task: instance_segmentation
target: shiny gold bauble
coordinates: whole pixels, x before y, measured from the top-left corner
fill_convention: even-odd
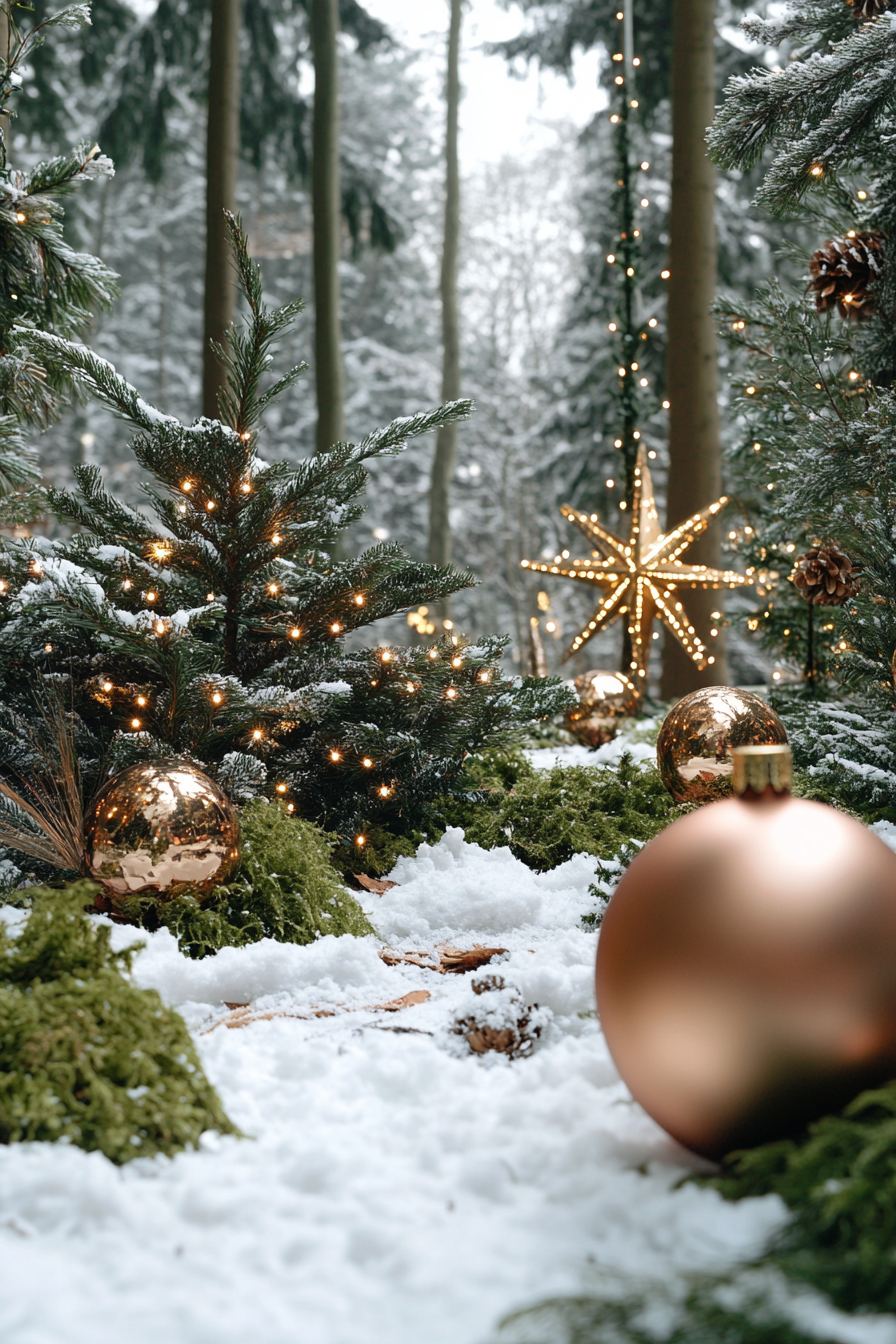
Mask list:
[[[675,705],[664,721],[657,740],[658,767],[664,784],[677,802],[709,802],[731,794],[732,759],[729,748],[738,746],[786,744],[788,739],[784,725],[774,711],[758,695],[729,687],[705,687],[686,696]]]
[[[183,883],[206,895],[232,875],[240,860],[240,827],[235,809],[218,785],[189,762],[171,759],[133,765],[108,781],[91,810],[86,824],[86,860],[88,871],[112,893],[167,892]]]
[[[635,714],[640,702],[640,693],[634,683],[625,675],[617,671],[592,670],[577,678],[574,683],[579,703],[565,713],[565,727],[585,745],[595,748],[613,739],[618,728],[618,719]]]
[[[657,1122],[685,1146],[716,1160],[731,1151],[796,1134],[808,1122],[842,1107],[860,1092],[896,1078],[896,855],[860,823],[824,805],[792,798],[786,790],[790,751],[765,748],[765,754],[786,760],[787,769],[738,780],[747,792],[685,815],[649,843],[632,863],[611,900],[600,930],[596,980],[598,1012],[609,1050],[632,1095]],[[753,755],[752,771],[763,749],[748,749],[735,755]]]

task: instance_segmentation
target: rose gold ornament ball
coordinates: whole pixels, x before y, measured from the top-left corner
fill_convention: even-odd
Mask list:
[[[732,759],[730,749],[737,746],[787,744],[786,728],[776,713],[758,695],[730,687],[705,687],[686,696],[675,705],[665,719],[657,739],[657,762],[663,782],[677,802],[709,802],[731,794]]]
[[[858,822],[829,807],[789,796],[789,747],[766,747],[735,750],[735,795],[679,819],[646,846],[630,866],[609,904],[600,932],[596,974],[598,1013],[610,1052],[633,1096],[667,1132],[687,1147],[710,1158],[793,1134],[813,1119],[844,1106],[860,1091],[896,1078],[896,854]]]
[[[183,883],[206,895],[232,875],[240,860],[240,826],[235,809],[218,785],[189,761],[167,759],[131,765],[108,781],[90,811],[86,826],[86,861],[89,872],[110,892],[122,894],[152,891],[164,893]]]
[[[629,677],[618,671],[592,670],[575,679],[574,686],[579,699],[578,704],[566,712],[564,722],[566,728],[586,746],[595,748],[608,742],[614,738],[621,720],[636,713],[641,699],[641,693]]]

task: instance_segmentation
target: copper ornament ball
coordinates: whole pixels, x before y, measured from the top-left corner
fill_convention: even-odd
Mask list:
[[[189,884],[204,895],[229,878],[238,866],[240,857],[240,828],[236,810],[216,783],[188,761],[168,760],[132,765],[109,780],[89,812],[86,827],[86,863],[90,875],[101,881],[107,890],[121,895],[153,891],[164,893],[181,884]]]
[[[634,860],[613,896],[601,926],[596,971],[598,1012],[609,1050],[632,1095],[659,1124],[686,1147],[711,1158],[797,1133],[806,1123],[845,1105],[860,1092],[896,1078],[896,855],[860,823],[824,805],[789,796],[789,748],[738,750],[735,787],[746,792],[684,816],[648,844]]]
[[[665,719],[657,739],[658,767],[664,784],[677,802],[702,803],[728,796],[731,792],[732,757],[729,749],[737,746],[787,744],[785,727],[777,715],[758,695],[730,687],[705,687],[686,696],[676,704]]]
[[[616,733],[619,719],[633,715],[640,704],[640,691],[630,678],[618,671],[592,670],[575,679],[574,685],[579,703],[565,713],[565,727],[585,745],[595,748],[613,739]]]

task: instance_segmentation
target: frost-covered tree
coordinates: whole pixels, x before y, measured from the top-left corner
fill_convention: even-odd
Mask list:
[[[344,443],[300,465],[263,462],[257,449],[264,410],[304,371],[296,367],[265,388],[271,347],[299,313],[300,303],[269,310],[239,222],[230,219],[234,251],[250,316],[219,353],[228,375],[221,420],[186,424],[156,411],[88,347],[42,333],[37,347],[45,361],[112,407],[138,431],[131,449],[147,477],[145,513],[123,505],[106,490],[96,469],[78,468],[76,492],[50,491],[49,506],[78,529],[69,540],[10,542],[5,551],[0,632],[2,699],[12,714],[24,719],[36,667],[59,685],[95,741],[94,773],[134,760],[187,754],[202,763],[242,798],[260,791],[339,832],[347,846],[364,849],[373,827],[407,831],[460,774],[464,757],[501,732],[556,711],[568,697],[555,683],[508,683],[499,669],[505,639],[447,636],[413,647],[344,648],[345,636],[405,608],[434,602],[472,582],[471,574],[410,560],[393,544],[378,545],[351,560],[335,561],[329,551],[342,530],[360,515],[365,461],[398,451],[410,439],[470,412],[465,402],[399,420],[354,445]],[[30,749],[11,726],[4,743],[7,770],[23,769]]]
[[[8,117],[0,119],[0,254],[2,258],[2,285],[0,289],[0,494],[9,495],[24,488],[38,476],[33,457],[27,452],[24,427],[45,428],[58,412],[66,380],[45,368],[31,340],[32,332],[51,331],[72,337],[85,329],[95,309],[108,307],[116,292],[116,276],[93,255],[76,251],[64,237],[62,200],[84,182],[112,173],[112,164],[85,140],[67,154],[36,164],[30,171],[16,172],[8,161]],[[0,51],[0,106],[13,105],[22,81],[22,71],[53,29],[79,29],[90,21],[87,5],[72,5],[36,23],[19,24],[27,6],[6,0],[0,7],[5,40]],[[4,506],[7,520],[27,513],[29,506],[23,498]]]
[[[894,584],[896,473],[893,319],[896,269],[891,244],[896,217],[896,174],[891,149],[896,131],[896,34],[888,12],[867,13],[832,0],[797,0],[776,22],[747,21],[746,31],[759,40],[790,45],[792,60],[777,70],[757,70],[732,80],[709,139],[721,165],[748,169],[766,152],[772,159],[757,199],[780,216],[800,215],[813,223],[817,243],[807,292],[772,287],[754,303],[725,305],[729,336],[749,353],[750,363],[742,384],[741,410],[746,424],[741,460],[744,495],[756,504],[742,535],[754,566],[764,566],[763,603],[749,619],[796,674],[805,666],[807,608],[788,579],[795,556],[818,542],[838,542],[860,574],[860,591],[838,610],[822,605],[815,619],[821,666],[858,695],[868,714],[881,717],[882,737],[865,724],[865,748],[844,723],[839,746],[836,721],[823,735],[830,758],[865,761],[864,782],[871,789],[883,754],[892,768],[896,746],[892,731],[893,661],[896,644],[896,588]],[[809,692],[824,689],[813,678]]]

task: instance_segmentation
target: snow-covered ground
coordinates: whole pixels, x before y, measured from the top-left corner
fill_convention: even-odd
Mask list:
[[[665,1277],[676,1270],[722,1267],[753,1253],[784,1216],[775,1198],[726,1205],[713,1191],[674,1184],[697,1165],[632,1103],[610,1060],[593,1011],[592,974],[597,934],[582,930],[579,917],[593,907],[594,861],[585,855],[538,876],[503,850],[483,852],[456,831],[397,866],[395,888],[368,903],[381,940],[325,939],[303,949],[267,942],[193,964],[180,956],[168,932],[148,936],[135,973],[184,1013],[230,1115],[249,1138],[210,1139],[199,1151],[116,1169],[101,1156],[51,1144],[0,1147],[0,1339],[5,1344],[449,1344],[482,1344],[505,1313],[546,1295],[577,1290],[600,1271]],[[538,1003],[544,1030],[530,1057],[474,1056],[453,1029],[456,1019],[507,1007],[515,999],[521,1010]],[[466,950],[478,943],[508,949],[486,969],[456,976],[409,964],[386,965],[381,949],[433,950],[446,943]],[[416,991],[430,998],[398,1011],[379,1008]],[[498,973],[507,988],[476,995],[471,986]]]

